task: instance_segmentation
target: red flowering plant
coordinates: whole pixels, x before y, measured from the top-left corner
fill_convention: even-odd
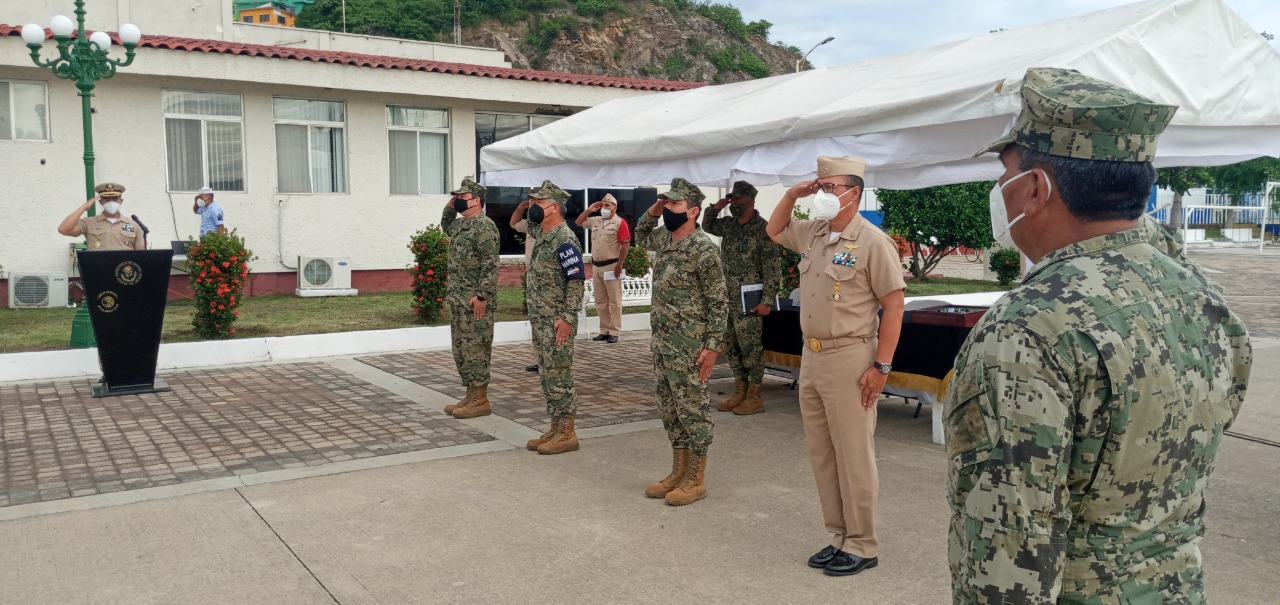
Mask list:
[[[408,246],[414,257],[416,263],[407,269],[413,276],[412,303],[414,312],[425,322],[436,323],[442,319],[445,305],[449,237],[439,226],[431,226],[414,234]]]
[[[1008,286],[1021,276],[1021,255],[1017,249],[1005,248],[991,253],[989,257],[989,268],[996,273],[999,283],[1003,286]]]
[[[192,323],[198,336],[203,339],[229,339],[235,332],[234,324],[239,315],[238,304],[250,272],[248,263],[254,259],[253,253],[245,247],[245,241],[234,230],[227,232],[211,232],[204,235],[188,249],[187,257],[189,265],[191,283],[194,293],[195,310]]]

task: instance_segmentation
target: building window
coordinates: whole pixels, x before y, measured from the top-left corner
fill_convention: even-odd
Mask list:
[[[270,15],[264,14],[260,15],[259,14],[258,21],[261,23],[269,23],[270,19]]]
[[[524,114],[477,113],[475,117],[476,129],[476,174],[480,174],[479,153],[484,146],[522,134],[560,119],[556,117]],[[498,225],[500,233],[500,253],[504,255],[523,255],[523,236],[509,227],[509,221],[516,205],[528,198],[529,189],[514,187],[488,187],[486,197],[486,214]],[[582,241],[585,231],[575,224],[574,220],[584,208],[584,191],[571,189],[566,223]]]
[[[345,105],[341,102],[276,98],[273,102],[275,119],[278,189],[281,193],[347,193],[345,146]]]
[[[48,132],[47,89],[45,83],[0,80],[0,141],[16,140],[21,141],[49,141]]]
[[[279,25],[286,25],[286,18],[283,16],[277,16],[277,20]]]
[[[228,94],[180,91],[164,91],[162,96],[165,125],[169,191],[197,191],[206,185],[218,191],[245,191],[245,180],[243,128],[243,101],[239,94]]]
[[[388,106],[388,121],[391,195],[414,195],[443,194],[448,191],[449,125],[449,114],[447,110],[392,106]]]
[[[242,18],[242,22],[247,23],[253,23],[253,17],[251,16],[243,16]]]

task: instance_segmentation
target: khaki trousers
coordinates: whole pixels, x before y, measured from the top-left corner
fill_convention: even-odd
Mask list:
[[[807,345],[802,356],[799,399],[806,438],[826,528],[833,535],[831,545],[846,552],[866,558],[877,557],[878,541],[875,530],[875,509],[878,496],[878,476],[875,458],[874,435],[876,420],[876,406],[868,410],[861,405],[861,389],[859,382],[864,371],[871,366],[877,345],[876,338],[814,353]]]
[[[603,267],[593,267],[593,290],[597,314],[599,318],[599,333],[603,335],[619,336],[620,332],[622,309],[621,303],[622,293],[622,279],[607,280],[603,279],[605,272],[618,270],[618,263]]]

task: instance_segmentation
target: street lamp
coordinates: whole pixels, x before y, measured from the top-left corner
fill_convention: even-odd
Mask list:
[[[96,32],[91,35],[86,33],[84,0],[75,0],[76,23],[64,15],[54,16],[50,23],[50,30],[56,43],[58,56],[48,61],[42,59],[40,53],[45,41],[45,31],[39,24],[28,24],[21,29],[21,36],[29,49],[32,60],[39,67],[49,68],[58,79],[73,80],[82,100],[82,115],[86,199],[94,197],[95,191],[91,98],[97,81],[110,78],[115,75],[117,68],[129,66],[135,57],[135,50],[141,38],[141,31],[131,23],[120,27],[119,37],[126,51],[124,60],[109,58],[108,53],[113,40],[106,32]],[[71,347],[91,347],[95,344],[85,304],[81,304],[73,321],[71,340]],[[92,205],[87,212],[91,217],[96,213]],[[74,30],[77,37],[71,37]]]
[[[834,36],[829,36],[810,49],[801,59],[797,60],[795,70],[797,73],[801,71],[802,64],[813,51],[820,46],[824,45],[834,40]]]

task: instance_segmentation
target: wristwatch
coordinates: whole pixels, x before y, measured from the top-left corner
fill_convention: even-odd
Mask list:
[[[884,375],[887,375],[891,372],[892,366],[890,363],[881,363],[877,361],[873,361],[873,366]]]
[[[475,297],[478,301],[484,302],[487,300],[485,296],[481,294],[476,294]]]

